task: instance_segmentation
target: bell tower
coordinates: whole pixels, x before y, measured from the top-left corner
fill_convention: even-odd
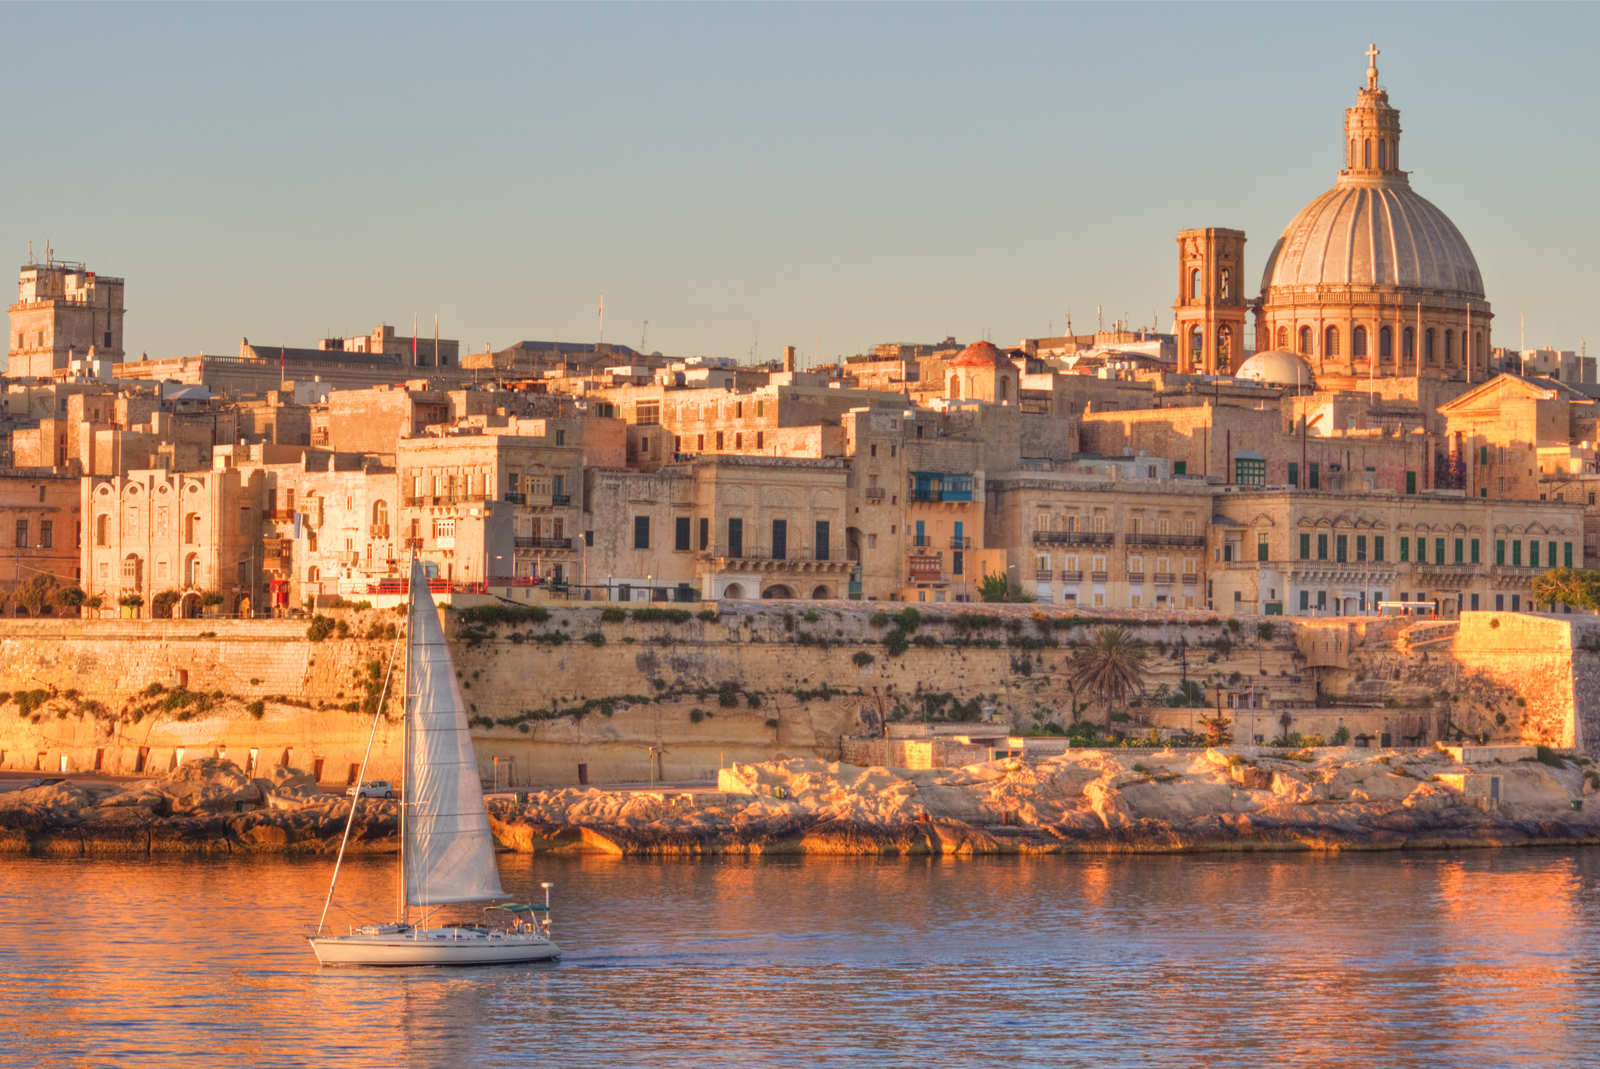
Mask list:
[[[1179,289],[1174,308],[1178,350],[1178,372],[1196,374],[1228,374],[1243,362],[1244,330],[1249,304],[1243,294],[1243,253],[1246,237],[1244,231],[1220,228],[1182,230],[1176,237],[1179,248]]]

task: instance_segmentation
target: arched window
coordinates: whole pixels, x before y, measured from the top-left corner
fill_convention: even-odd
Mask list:
[[[1474,363],[1481,361],[1483,357],[1483,336],[1480,331],[1474,335],[1473,341],[1472,356]]]
[[[96,520],[96,535],[95,533],[96,544],[100,546],[105,546],[109,545],[109,514],[100,514]]]
[[[1280,350],[1287,350],[1289,346],[1289,340],[1288,329],[1284,326],[1280,326],[1277,331],[1276,342],[1276,347]]]
[[[953,399],[959,399],[961,395],[960,381],[958,375],[952,375],[949,386],[949,397]]]
[[[186,544],[198,544],[200,540],[201,526],[199,514],[190,513],[185,519],[184,538]]]
[[[1357,156],[1356,149],[1356,141],[1351,139],[1349,145],[1349,150],[1347,158],[1347,168],[1354,169],[1357,165],[1356,160]]]
[[[1224,268],[1220,274],[1220,298],[1225,300],[1230,298],[1231,292],[1231,274],[1229,269]]]
[[[1414,332],[1411,327],[1405,327],[1402,333],[1402,345],[1401,356],[1403,360],[1415,360],[1415,341]]]
[[[388,507],[386,501],[380,500],[374,503],[372,510],[372,523],[376,526],[387,526],[388,522]]]
[[[1004,402],[1009,401],[1009,379],[1002,375],[999,380],[999,401]]]
[[[1371,139],[1365,139],[1363,145],[1363,167],[1367,168],[1371,168]]]
[[[1367,331],[1365,327],[1357,325],[1352,331],[1352,356],[1368,356],[1367,339]]]
[[[1219,326],[1217,333],[1217,372],[1226,372],[1230,365],[1231,347],[1231,329],[1227,324]]]
[[[306,578],[307,582],[320,582],[321,579],[320,568],[314,565],[308,568],[307,574]]]
[[[1199,300],[1202,295],[1201,271],[1198,269],[1191,270],[1191,300]]]
[[[1340,356],[1340,342],[1338,328],[1334,326],[1325,327],[1324,345],[1324,356]]]
[[[1388,165],[1387,160],[1387,143],[1386,139],[1380,139],[1378,145],[1378,166],[1380,170],[1387,169]]]
[[[1191,363],[1198,365],[1203,362],[1203,335],[1200,326],[1193,326],[1190,332],[1190,341]]]
[[[198,587],[199,583],[198,555],[190,554],[184,559],[183,585],[190,588]]]
[[[1449,364],[1454,362],[1454,335],[1453,330],[1447,329],[1444,333],[1444,363]]]
[[[1312,355],[1313,337],[1312,329],[1308,326],[1302,326],[1299,332],[1299,351],[1301,355],[1306,356]]]
[[[1431,363],[1435,361],[1435,350],[1434,346],[1435,332],[1433,328],[1427,328],[1424,333],[1423,337],[1424,341],[1424,354],[1426,362]]]
[[[1379,332],[1379,353],[1380,359],[1393,360],[1393,348],[1392,329],[1388,326],[1382,326]]]

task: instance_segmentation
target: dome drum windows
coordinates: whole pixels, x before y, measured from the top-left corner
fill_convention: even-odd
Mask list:
[[[1191,287],[1191,301],[1197,301],[1202,298],[1202,275],[1200,269],[1196,268],[1191,270],[1190,289]]]
[[[1280,326],[1277,331],[1276,338],[1276,348],[1287,351],[1289,347],[1289,334],[1287,326]]]
[[[1364,326],[1356,326],[1352,333],[1352,356],[1363,357],[1368,356],[1367,330]]]
[[[1340,341],[1338,327],[1329,325],[1324,332],[1324,356],[1332,357],[1340,355]]]
[[[1393,337],[1392,328],[1384,326],[1379,329],[1379,359],[1384,360],[1393,360],[1394,356],[1393,347]]]
[[[1303,356],[1309,356],[1313,355],[1313,332],[1311,327],[1307,326],[1301,326],[1299,333],[1299,353]]]
[[[1414,361],[1416,357],[1414,330],[1410,327],[1405,327],[1402,333],[1402,340],[1401,359],[1407,361]]]
[[[1435,349],[1435,332],[1433,328],[1427,328],[1423,334],[1424,352],[1425,361],[1429,363],[1434,363],[1436,358]]]

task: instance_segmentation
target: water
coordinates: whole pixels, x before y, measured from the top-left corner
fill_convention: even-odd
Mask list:
[[[1600,851],[1513,850],[1454,853],[1095,858],[640,860],[503,856],[507,892],[537,900],[539,880],[555,882],[556,938],[568,952],[560,964],[475,970],[319,970],[297,930],[318,915],[330,865],[326,860],[0,860],[0,1065],[7,1066],[633,1066],[1109,1066],[1158,1064],[1455,1066],[1592,1065],[1600,1026],[1596,947]],[[340,896],[368,919],[384,913],[393,891],[391,860],[362,858],[347,866]]]

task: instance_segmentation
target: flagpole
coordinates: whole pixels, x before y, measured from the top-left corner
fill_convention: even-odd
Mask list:
[[[603,345],[603,325],[604,321],[603,317],[604,305],[604,301],[603,294],[601,294],[598,308],[599,330],[599,343]]]
[[[439,346],[439,315],[436,311],[435,318],[435,333],[434,337],[435,347],[433,355],[433,361],[435,367],[441,366]]]
[[[413,366],[417,366],[417,313],[414,309],[413,335],[412,338],[412,348]]]

